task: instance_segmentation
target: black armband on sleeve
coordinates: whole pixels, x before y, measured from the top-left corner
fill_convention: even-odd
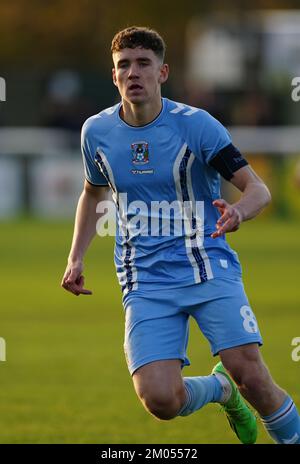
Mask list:
[[[234,173],[242,167],[248,165],[247,161],[233,144],[229,144],[218,152],[209,162],[209,165],[216,169],[226,180],[230,180],[233,176]]]

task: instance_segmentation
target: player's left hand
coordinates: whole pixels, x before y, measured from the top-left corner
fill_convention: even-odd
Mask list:
[[[221,215],[216,224],[216,231],[211,234],[211,238],[216,238],[226,233],[237,231],[242,221],[242,215],[239,209],[235,206],[231,205],[222,199],[216,199],[212,204],[217,207]]]

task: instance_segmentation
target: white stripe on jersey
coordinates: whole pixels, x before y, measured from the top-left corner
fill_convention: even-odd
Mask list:
[[[187,148],[187,144],[185,143],[180,150],[176,158],[173,168],[173,174],[175,183],[177,199],[183,206],[183,197],[180,182],[180,172],[179,170],[182,159],[185,154]],[[198,265],[193,255],[192,250],[192,242],[190,237],[188,233],[186,233],[185,238],[186,252],[194,271],[194,279],[196,284],[201,282]],[[183,225],[186,231],[186,224]]]
[[[181,113],[185,116],[190,116],[197,112],[201,111],[200,110],[199,108],[193,107],[189,105],[184,104],[177,102],[173,102],[176,104],[176,108],[175,108],[169,112],[175,114],[177,114],[183,112],[181,111],[185,111],[184,113]],[[188,110],[186,111],[184,110]]]
[[[126,217],[125,222],[123,217],[124,209],[121,204],[121,209],[119,206],[119,196],[117,191],[115,182],[112,170],[108,161],[105,155],[102,150],[98,146],[97,151],[100,156],[105,167],[109,178],[109,182],[112,186],[112,196],[115,203],[118,209],[120,220],[119,226],[121,227],[122,231],[122,247],[123,245],[122,254],[122,260],[124,268],[124,272],[119,272],[116,274],[122,278],[123,280],[125,272],[126,283],[132,283],[127,281],[128,273],[125,267],[126,263],[125,262],[127,249],[126,246],[126,235],[127,237],[126,228]],[[132,274],[132,279],[133,285],[132,290],[136,290],[138,288],[137,277],[137,268],[133,265],[135,254],[135,247],[130,243],[130,254],[128,258]]]
[[[138,288],[137,275],[137,270],[135,266],[133,264],[135,257],[136,249],[137,248],[132,245],[131,246],[131,253],[129,259],[131,260],[132,264],[131,268],[132,276],[132,281],[133,283],[132,290],[136,290]]]
[[[132,290],[136,290],[138,288],[137,275],[137,271],[136,267],[132,265],[131,267],[132,277],[132,282],[128,282],[128,275],[127,271],[125,267],[125,263],[127,248],[125,244],[123,244],[122,253],[121,259],[123,264],[123,271],[118,271],[117,274],[118,279],[121,286],[126,286],[123,293],[124,297],[128,292],[129,290],[127,284],[132,283]],[[128,259],[131,263],[133,263],[135,256],[136,249],[135,247],[130,245],[130,255]]]
[[[204,247],[204,204],[202,203],[202,209],[199,216],[196,206],[195,198],[192,185],[192,181],[191,172],[192,164],[195,160],[195,156],[192,152],[187,166],[187,187],[190,201],[192,202],[192,208],[193,214],[196,220],[196,238],[197,246],[199,250],[201,257],[203,260],[207,276],[207,279],[212,279],[213,277],[210,261]]]
[[[127,276],[126,271],[123,266],[123,270],[121,271],[117,271],[117,276],[119,280],[120,285],[123,286],[127,283]],[[123,245],[122,249],[121,262],[124,263],[126,255],[126,246]]]
[[[189,199],[192,205],[192,210],[187,212],[190,224],[187,225],[184,221],[185,235],[185,240],[186,252],[192,266],[193,267],[195,283],[201,282],[201,279],[199,270],[199,266],[193,254],[193,248],[197,247],[204,264],[207,279],[212,279],[213,275],[209,259],[204,247],[204,212],[202,209],[200,217],[197,210],[195,198],[192,185],[191,170],[195,157],[193,153],[191,153],[187,164],[186,173],[187,187]],[[183,204],[183,196],[180,181],[180,164],[186,152],[187,144],[184,144],[176,158],[173,169],[173,174],[175,183],[177,199]],[[192,225],[192,216],[192,212],[196,222],[196,236],[193,240],[191,237]]]
[[[186,108],[186,106],[184,104],[176,102],[176,108],[174,108],[174,109],[170,111],[170,113],[174,113],[176,114],[180,112]]]
[[[108,161],[103,151],[98,147],[97,152],[100,156],[107,171],[109,179],[108,179],[110,186],[111,184],[112,198],[118,211],[119,221],[119,226],[121,230],[122,244],[126,243],[125,242],[126,232],[126,218],[123,217],[125,208],[124,208],[122,204],[120,204],[120,199],[117,191],[115,182],[112,170]]]
[[[116,205],[118,200],[117,196],[117,192],[114,178],[112,170],[104,153],[99,146],[98,148],[97,146],[97,152],[101,158],[106,169],[108,174],[109,179],[106,180],[108,180],[112,187],[112,196],[115,203]],[[102,172],[104,176],[106,175]]]

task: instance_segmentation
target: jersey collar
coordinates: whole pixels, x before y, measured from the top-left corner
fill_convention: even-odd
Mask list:
[[[156,125],[162,118],[166,108],[166,99],[162,97],[162,107],[160,112],[155,119],[148,123],[144,125],[140,126],[133,126],[125,122],[120,116],[120,111],[122,103],[121,101],[118,105],[117,112],[117,116],[120,123],[126,127],[135,130],[142,130]]]

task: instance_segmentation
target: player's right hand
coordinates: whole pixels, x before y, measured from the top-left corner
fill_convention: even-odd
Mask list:
[[[68,263],[65,273],[62,280],[61,285],[63,288],[77,296],[81,294],[86,295],[90,295],[93,293],[89,290],[84,288],[84,276],[82,275],[83,267],[82,263]]]

